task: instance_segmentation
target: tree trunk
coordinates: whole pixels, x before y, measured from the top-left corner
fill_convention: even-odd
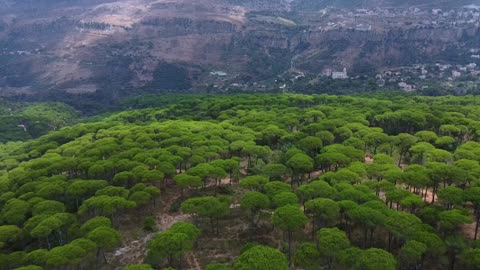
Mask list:
[[[391,251],[391,246],[392,234],[389,230],[388,232],[388,241],[387,250],[390,251]]]
[[[333,258],[331,257],[330,256],[327,260],[327,268],[328,270],[332,269],[333,263]]]
[[[102,249],[102,254],[105,264],[108,264],[108,262],[105,255],[105,253]]]
[[[252,212],[251,225],[253,225],[251,226],[255,228],[256,226],[255,216],[257,215],[257,212]]]
[[[366,227],[364,230],[364,235],[363,248],[366,248],[367,239],[368,235],[368,230]]]
[[[62,232],[60,231],[56,231],[58,232],[59,240],[59,244],[61,247],[64,243],[62,235]]]
[[[215,218],[211,217],[210,220],[211,229],[213,234],[215,234],[214,219]]]
[[[312,237],[312,241],[316,240],[315,239],[315,216],[312,221],[312,233],[311,231]]]
[[[456,259],[456,255],[453,251],[451,255],[450,265],[449,269],[452,270],[454,270],[455,266]]]
[[[372,247],[374,242],[373,238],[374,234],[374,230],[376,229],[372,228],[370,231],[370,247]]]
[[[48,250],[52,249],[51,248],[51,245],[49,240],[49,236],[47,236],[46,239]]]
[[[474,235],[474,241],[477,240],[479,225],[480,221],[480,217],[478,209],[474,212],[477,212],[475,213],[476,219],[475,231]]]
[[[100,254],[100,249],[97,249],[95,261],[95,269],[98,269],[98,261]]]
[[[292,232],[290,231],[288,231],[288,258],[289,266],[291,266],[291,244]]]
[[[345,227],[347,231],[347,235],[349,239],[350,241],[351,239],[351,229],[350,224],[349,224],[347,219],[345,219]]]

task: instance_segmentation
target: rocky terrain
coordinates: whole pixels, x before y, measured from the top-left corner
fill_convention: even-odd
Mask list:
[[[337,6],[332,6],[332,1],[246,0],[102,0],[27,1],[0,0],[0,96],[15,97],[19,99],[37,99],[74,100],[81,106],[93,100],[100,100],[105,104],[114,103],[121,97],[142,92],[205,90],[220,88],[224,85],[249,83],[273,80],[278,76],[287,73],[321,74],[325,69],[340,70],[345,67],[352,74],[374,73],[384,67],[399,66],[430,62],[435,63],[466,64],[471,61],[469,51],[480,45],[480,19],[476,8],[463,9],[463,4],[476,4],[476,1],[455,2],[452,8],[452,1],[416,1],[416,6],[399,7],[398,1],[336,1]],[[454,13],[445,13],[454,7]]]

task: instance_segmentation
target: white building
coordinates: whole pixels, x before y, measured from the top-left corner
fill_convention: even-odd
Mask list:
[[[402,88],[404,91],[409,92],[414,91],[414,86],[406,83],[405,82],[402,82],[398,83],[398,86]]]
[[[227,76],[227,73],[223,71],[214,71],[210,72],[210,75],[218,76],[222,76],[223,78],[223,76]]]
[[[478,66],[477,65],[476,63],[471,63],[467,65],[467,68],[470,69],[474,69]]]
[[[331,77],[332,75],[332,69],[328,68],[326,69],[324,69],[322,73],[324,75],[322,76]]]
[[[332,72],[332,79],[348,79],[348,76],[346,68],[344,68],[342,72],[336,72],[338,71]]]
[[[462,73],[457,71],[452,71],[452,76],[453,78],[457,78],[461,77]]]

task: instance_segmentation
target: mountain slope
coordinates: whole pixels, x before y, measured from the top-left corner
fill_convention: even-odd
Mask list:
[[[145,92],[201,90],[221,88],[225,85],[271,81],[286,72],[296,72],[319,75],[324,69],[341,69],[345,67],[353,74],[373,73],[385,67],[437,61],[456,64],[471,61],[467,51],[477,47],[480,35],[478,18],[468,19],[459,18],[463,11],[446,16],[442,24],[432,25],[431,1],[415,1],[417,5],[427,5],[421,12],[405,9],[391,11],[377,8],[405,2],[397,1],[333,1],[200,0],[151,1],[147,0],[103,0],[25,1],[1,0],[0,8],[0,95],[25,99],[66,100],[87,111],[96,109],[91,105],[98,101],[101,107],[115,103],[122,97]],[[369,8],[369,12],[341,10],[333,8],[319,10],[334,3],[341,7],[355,8],[364,7]],[[455,7],[479,1],[455,2]],[[466,23],[452,26],[450,22],[462,20]]]

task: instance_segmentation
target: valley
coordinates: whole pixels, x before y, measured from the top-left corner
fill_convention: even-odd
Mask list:
[[[446,2],[405,7],[385,2],[353,1],[352,6],[332,5],[325,1],[314,4],[308,1],[283,1],[179,0],[175,1],[125,0],[112,1],[90,0],[75,0],[56,3],[45,1],[22,5],[14,1],[3,1],[0,10],[0,96],[16,100],[64,101],[89,113],[98,111],[98,107],[114,105],[125,97],[148,93],[169,92],[222,92],[243,91],[273,92],[280,91],[325,93],[363,91],[372,87],[397,90],[404,88],[399,83],[411,84],[416,92],[439,81],[437,77],[403,74],[393,82],[379,80],[376,75],[386,72],[398,72],[398,68],[415,69],[419,66],[434,68],[438,65],[451,65],[450,73],[439,78],[445,84],[435,87],[445,92],[458,94],[466,91],[454,81],[467,80],[475,86],[468,91],[478,91],[478,68],[474,68],[466,73],[455,66],[480,65],[478,54],[480,38],[480,11],[473,1],[451,5]],[[343,88],[340,83],[330,81],[332,71],[341,71],[344,67],[349,78],[356,81]],[[462,73],[460,77],[449,78],[454,71]],[[37,9],[30,8],[47,4],[48,8]]]
[[[480,47],[480,0],[43,0],[0,0],[0,270],[379,270],[480,270],[480,263]]]

